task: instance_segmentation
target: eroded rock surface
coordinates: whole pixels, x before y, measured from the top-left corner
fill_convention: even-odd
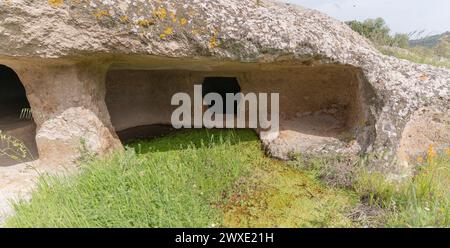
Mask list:
[[[262,0],[260,6],[253,0],[183,0],[149,1],[129,0],[125,1],[105,0],[76,1],[62,0],[43,1],[39,0],[0,0],[0,63],[11,67],[16,71],[25,86],[31,106],[34,110],[37,127],[38,148],[42,156],[62,161],[55,154],[59,143],[67,144],[66,140],[74,140],[73,134],[87,138],[87,142],[94,151],[101,154],[120,146],[105,103],[105,88],[104,81],[108,67],[119,69],[211,71],[227,69],[226,62],[245,65],[252,64],[264,72],[266,64],[288,66],[292,69],[337,64],[347,66],[361,71],[358,81],[362,98],[361,127],[353,129],[350,140],[313,138],[317,144],[312,152],[374,153],[374,164],[390,168],[396,167],[392,162],[400,159],[407,164],[417,153],[399,151],[399,147],[408,147],[403,140],[414,126],[422,126],[423,119],[414,117],[419,109],[426,107],[441,113],[447,119],[450,102],[450,70],[417,64],[382,55],[364,38],[355,33],[343,23],[316,11],[274,1]],[[266,146],[274,156],[285,158],[292,152],[308,152],[308,147],[303,144],[310,134],[286,132],[274,141],[265,141]],[[448,124],[428,125],[430,134],[435,126],[444,133],[434,142],[437,147],[443,147],[449,131]],[[87,116],[87,121],[63,120],[69,112],[77,110],[80,117]],[[319,117],[326,121],[333,122],[333,115]],[[68,158],[77,157],[76,153],[72,146]],[[49,128],[63,121],[63,128]],[[286,120],[287,132],[292,123]],[[297,116],[302,117],[306,113],[299,112]]]

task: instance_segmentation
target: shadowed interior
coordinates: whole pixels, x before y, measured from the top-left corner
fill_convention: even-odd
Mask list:
[[[29,103],[27,99],[25,90],[17,74],[10,68],[4,65],[0,65],[0,130],[9,137],[14,138],[14,139],[3,137],[0,141],[0,148],[2,152],[0,154],[0,166],[6,166],[33,160],[37,158],[37,151],[35,139],[36,127],[31,115]],[[26,157],[23,157],[23,153],[17,145],[17,140],[27,148]]]
[[[234,111],[230,113],[227,112],[226,107],[226,94],[229,93],[236,94],[241,92],[241,87],[240,87],[237,79],[233,77],[206,77],[203,82],[202,87],[202,96],[205,97],[209,93],[216,93],[220,95],[224,101],[223,104],[223,110],[220,114],[226,113],[224,114],[237,114],[237,108],[238,102],[234,102]],[[214,101],[211,105],[215,104]]]
[[[170,125],[171,114],[178,106],[171,106],[171,97],[180,91],[189,94],[193,102],[194,85],[205,84],[208,80],[222,78],[223,82],[216,84],[215,91],[226,92],[233,88],[233,81],[229,78],[235,78],[242,93],[280,93],[280,138],[289,142],[303,142],[306,148],[312,145],[319,145],[330,139],[356,139],[361,125],[366,125],[368,117],[364,104],[363,95],[364,88],[362,72],[356,68],[342,65],[320,65],[322,66],[270,67],[263,68],[239,66],[223,67],[205,71],[196,69],[192,70],[182,69],[140,69],[115,68],[109,71],[106,81],[106,101],[114,128],[118,132],[144,126],[155,125]]]

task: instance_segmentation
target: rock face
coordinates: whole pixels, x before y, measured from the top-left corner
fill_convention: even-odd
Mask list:
[[[319,12],[273,1],[262,0],[258,6],[254,0],[169,0],[165,1],[67,0],[0,0],[0,63],[13,68],[25,86],[37,126],[37,144],[41,160],[51,163],[63,164],[77,157],[77,140],[84,139],[90,150],[102,154],[121,147],[105,101],[107,84],[106,75],[130,71],[188,71],[206,76],[211,74],[234,75],[247,80],[248,91],[255,90],[290,92],[303,87],[303,92],[294,105],[286,104],[286,111],[281,107],[281,131],[278,139],[264,141],[269,152],[276,157],[285,158],[292,152],[313,153],[373,154],[373,163],[394,170],[411,164],[430,145],[444,149],[449,148],[450,70],[417,64],[382,55],[364,38],[354,32],[344,24]],[[287,70],[293,76],[309,78],[326,87],[341,86],[327,94],[320,94],[320,88],[306,87],[306,80],[277,79],[276,75],[286,75]],[[272,79],[261,84],[252,80],[265,71]],[[136,124],[152,123],[150,113],[145,120],[136,117]],[[410,149],[413,143],[421,143],[420,149]],[[422,135],[413,135],[423,128],[429,129]],[[134,124],[121,120],[121,125],[130,126]],[[286,85],[273,82],[290,81]],[[351,89],[346,96],[345,88]]]

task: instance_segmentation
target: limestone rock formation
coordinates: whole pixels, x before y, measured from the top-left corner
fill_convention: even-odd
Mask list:
[[[187,73],[184,78],[201,78],[205,76],[239,76],[244,91],[281,92],[281,132],[277,139],[263,141],[271,155],[286,159],[291,152],[314,153],[373,154],[373,163],[390,168],[408,166],[431,145],[438,149],[449,149],[450,70],[417,64],[382,55],[364,38],[355,33],[343,23],[314,10],[268,0],[262,0],[259,5],[253,0],[175,0],[153,1],[131,0],[0,0],[0,63],[13,68],[24,84],[37,126],[37,143],[41,160],[65,163],[77,156],[75,140],[85,139],[91,151],[102,154],[121,146],[116,134],[115,118],[125,127],[155,123],[158,113],[127,116],[128,124],[110,109],[121,110],[121,106],[107,106],[108,80],[113,81],[119,77],[152,80],[154,73],[172,71]],[[121,83],[121,88],[110,88],[131,98],[136,95],[135,105],[145,102],[144,88],[150,95],[159,92],[159,88],[142,85],[133,92],[134,82]],[[180,82],[166,90],[171,91],[199,82],[193,79]],[[171,110],[162,106],[170,103],[170,98],[155,109]],[[167,73],[167,82],[176,80]],[[162,116],[158,123],[168,122]],[[146,75],[137,76],[148,71],[154,71]],[[414,135],[425,129],[424,134]]]

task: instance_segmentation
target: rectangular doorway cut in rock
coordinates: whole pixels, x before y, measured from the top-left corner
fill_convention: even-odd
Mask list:
[[[202,87],[202,96],[205,97],[209,93],[215,93],[220,95],[224,101],[223,108],[222,112],[218,112],[221,114],[231,114],[237,115],[237,110],[238,102],[234,102],[234,112],[228,113],[226,107],[227,105],[225,101],[226,99],[226,94],[229,93],[234,94],[241,93],[241,88],[238,81],[236,77],[206,77],[203,82]],[[214,102],[211,104],[215,104]]]

